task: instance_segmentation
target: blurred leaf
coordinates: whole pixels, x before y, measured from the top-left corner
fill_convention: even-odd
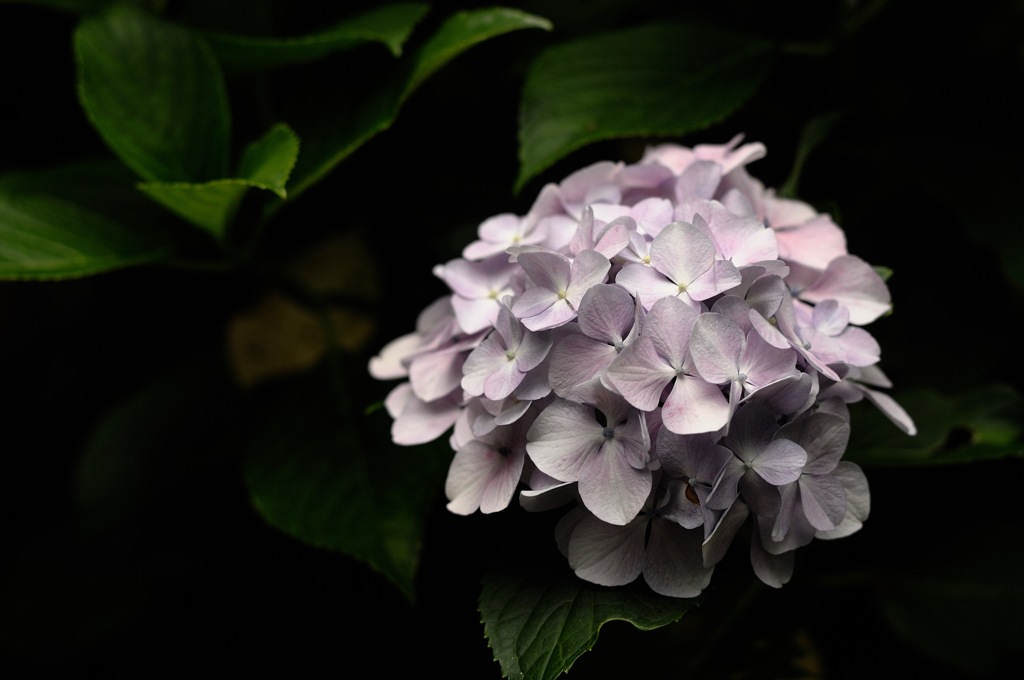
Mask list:
[[[863,466],[894,466],[939,465],[1024,456],[1022,429],[1024,425],[1024,402],[1017,391],[1006,385],[990,385],[955,396],[948,396],[932,391],[917,391],[899,395],[897,400],[913,418],[919,433],[911,438],[897,430],[877,409],[865,403],[852,419],[854,424],[846,458]]]
[[[699,600],[670,598],[655,594],[641,579],[629,586],[610,588],[589,583],[576,576],[556,548],[554,537],[538,546],[513,543],[493,561],[484,575],[479,607],[489,645],[501,667],[503,676],[511,679],[552,680],[568,670],[581,655],[593,648],[604,623],[616,620],[627,621],[640,630],[652,630],[677,621],[690,609],[698,604]]]
[[[805,162],[810,154],[823,142],[837,122],[842,118],[842,113],[833,113],[828,115],[816,117],[807,122],[802,131],[797,147],[793,165],[789,176],[779,190],[779,194],[784,197],[795,198]]]
[[[69,166],[45,172],[9,174],[0,178],[0,279],[57,279],[83,276],[161,259],[173,252],[178,240],[171,232],[162,228],[160,211],[135,192],[127,176],[109,165],[88,163]]]
[[[346,352],[361,352],[377,325],[371,311],[379,295],[379,277],[365,243],[358,233],[351,231],[319,243],[285,264],[284,269],[303,290],[304,295],[315,299],[320,309],[318,313],[279,293],[269,294],[251,310],[234,315],[229,321],[226,335],[228,356],[237,380],[248,387],[268,379],[300,372],[312,367],[323,358],[330,345]]]
[[[230,123],[228,105],[219,64],[204,40],[186,28],[170,24],[129,5],[116,4],[98,14],[85,17],[75,31],[74,42],[79,74],[79,95],[89,119],[109,147],[143,179],[154,181],[202,181],[227,175]]]
[[[414,580],[419,561],[422,533],[430,505],[437,502],[451,456],[446,440],[426,447],[402,448],[387,440],[388,427],[361,417],[347,402],[346,385],[325,386],[321,371],[290,392],[252,440],[245,476],[255,507],[271,525],[307,543],[343,552],[364,561],[388,578],[411,602],[414,598]]]
[[[447,19],[434,35],[415,53],[405,55],[395,73],[396,77],[383,83],[372,93],[348,111],[324,111],[319,124],[308,130],[302,130],[307,150],[298,161],[291,191],[293,197],[313,185],[367,141],[391,126],[405,100],[431,75],[448,62],[478,43],[512,31],[529,28],[550,28],[550,24],[543,18],[509,9],[497,7],[456,13]]]
[[[242,156],[237,178],[221,179],[199,184],[178,182],[172,183],[151,182],[138,184],[138,188],[154,200],[220,239],[224,237],[245,194],[252,187],[274,192],[281,199],[287,198],[286,183],[299,154],[299,139],[287,125],[278,123],[264,137],[248,146]]]
[[[1024,627],[1024,584],[1020,577],[1024,570],[1024,533],[1020,525],[997,519],[947,527],[939,536],[914,539],[911,533],[891,558],[875,584],[877,602],[892,628],[909,643],[948,669],[975,676],[1010,677],[1001,673],[1018,668],[1022,657],[1020,634]]]
[[[112,0],[0,0],[0,4],[21,4],[40,5],[62,10],[77,12],[83,12],[91,10],[104,4]]]
[[[249,387],[268,379],[302,372],[315,366],[324,356],[328,348],[328,340],[321,320],[314,314],[284,296],[274,294],[266,297],[253,310],[235,315],[229,322],[227,333],[228,354],[235,375],[240,384]],[[352,310],[331,309],[326,314],[333,328],[333,337],[337,337],[342,348],[352,351],[360,349],[371,336],[374,328],[373,320]]]
[[[429,11],[429,6],[421,3],[397,3],[373,9],[350,18],[322,31],[299,37],[262,37],[237,35],[210,31],[205,36],[221,61],[228,68],[265,68],[318,59],[332,52],[346,50],[371,42],[383,43],[395,57],[400,55],[404,44],[416,25]]]
[[[208,477],[210,471],[225,460],[223,438],[237,420],[239,409],[238,396],[219,356],[189,359],[160,374],[105,415],[91,434],[79,467],[77,482],[77,495],[89,521],[102,523],[129,517],[143,506],[173,497]]]
[[[771,43],[760,39],[695,24],[659,24],[588,37],[544,50],[532,63],[526,79],[520,113],[520,172],[516,182],[517,192],[529,180],[571,152],[593,142],[626,137],[683,135],[716,124],[742,106],[755,92],[770,70],[773,54]]]

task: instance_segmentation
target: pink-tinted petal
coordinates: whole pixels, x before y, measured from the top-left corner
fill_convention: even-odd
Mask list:
[[[785,439],[775,439],[764,446],[750,464],[752,469],[763,479],[773,485],[778,486],[792,482],[798,479],[807,460],[807,455],[804,449],[795,442]]]
[[[568,558],[570,565],[578,576],[590,582],[608,586],[624,585],[633,581],[641,574],[644,558],[644,548],[647,520],[642,518],[623,526],[613,526],[591,516],[585,516],[576,522],[568,542]]]
[[[842,520],[846,512],[846,500],[844,488],[840,480],[829,475],[802,475],[799,480],[801,506],[805,516],[811,525],[819,531],[829,531],[834,529]]]
[[[833,299],[846,306],[849,310],[851,324],[863,325],[873,321],[891,309],[891,299],[889,291],[885,283],[873,268],[863,260],[853,255],[844,255],[834,259],[811,287],[800,292],[800,298],[812,303]]]
[[[676,222],[665,227],[651,243],[651,262],[653,267],[678,285],[687,286],[711,268],[715,260],[715,248],[711,241],[693,225],[683,222]]]
[[[639,470],[627,464],[620,453],[606,444],[601,450],[588,456],[579,471],[579,492],[584,505],[598,518],[611,524],[623,525],[634,519],[642,508],[651,491],[652,481],[652,472],[646,469]]]
[[[549,377],[551,388],[557,395],[568,398],[573,387],[593,378],[606,368],[619,356],[614,347],[582,335],[571,335],[564,338],[552,352]]]
[[[816,532],[816,537],[826,539],[833,539],[847,536],[859,530],[870,514],[870,495],[866,478],[863,472],[856,464],[845,461],[841,461],[831,475],[840,481],[845,491],[846,503],[846,512],[841,522],[833,530]]]
[[[713,313],[700,314],[694,325],[690,337],[689,348],[697,371],[709,382],[721,384],[737,379],[739,372],[739,361],[745,347],[746,339],[743,332],[733,321],[722,315]]]
[[[580,470],[587,458],[599,450],[604,441],[600,426],[595,420],[593,407],[561,399],[557,399],[540,413],[528,432],[526,447],[530,457],[541,471],[560,481],[577,481]]]
[[[651,411],[658,406],[662,391],[676,373],[657,352],[651,339],[646,336],[640,336],[637,340],[623,350],[611,363],[605,373],[605,381],[633,406],[645,411]]]
[[[794,552],[789,552],[778,555],[773,555],[767,552],[762,545],[757,532],[755,531],[752,538],[750,556],[753,569],[758,578],[767,585],[774,588],[780,588],[791,579],[794,567]]]
[[[678,434],[692,434],[718,431],[728,423],[730,414],[729,403],[717,386],[708,383],[699,377],[683,375],[678,377],[662,409],[663,423],[668,430]]]
[[[652,523],[650,537],[644,557],[643,574],[645,580],[652,590],[662,595],[680,598],[696,597],[709,585],[714,567],[705,567],[701,548],[703,535],[702,531],[685,529],[671,522],[656,520]]]
[[[638,264],[626,264],[618,273],[615,278],[615,283],[623,288],[630,294],[641,298],[645,309],[650,309],[654,302],[664,297],[679,295],[679,288],[677,284],[671,281],[650,266]]]
[[[461,410],[458,404],[451,398],[443,398],[427,403],[412,395],[406,403],[401,413],[392,424],[391,433],[393,441],[400,445],[413,445],[425,443],[436,439],[453,426]]]

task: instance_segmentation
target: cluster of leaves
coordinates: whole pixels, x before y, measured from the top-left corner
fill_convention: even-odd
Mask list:
[[[386,580],[413,608],[447,585],[444,569],[427,566],[431,549],[482,565],[469,587],[479,595],[478,640],[506,676],[545,679],[597,670],[603,647],[638,644],[622,630],[583,660],[608,620],[627,620],[670,656],[696,673],[714,649],[741,649],[757,659],[745,619],[776,616],[803,632],[823,615],[795,606],[792,620],[777,613],[786,601],[808,602],[817,587],[871,594],[894,634],[934,661],[968,672],[997,672],[1012,646],[1023,594],[1015,578],[1024,556],[1003,549],[1021,530],[1001,509],[1008,500],[973,496],[987,470],[1020,472],[1024,416],[1018,381],[993,382],[982,367],[975,382],[954,376],[950,393],[927,381],[898,397],[922,430],[914,440],[904,437],[869,409],[855,414],[850,457],[870,472],[879,545],[902,545],[897,554],[849,558],[860,538],[830,554],[778,594],[746,590],[745,572],[726,578],[697,602],[669,600],[642,590],[601,588],[576,580],[548,542],[522,537],[503,520],[441,536],[436,513],[451,453],[444,444],[413,450],[393,446],[364,365],[381,340],[407,331],[432,292],[418,283],[490,214],[512,211],[516,193],[591,160],[636,150],[636,143],[713,131],[719,144],[747,125],[752,141],[788,143],[792,164],[777,174],[784,194],[803,186],[801,169],[819,153],[862,164],[865,146],[831,133],[843,120],[822,105],[805,114],[809,97],[787,79],[847,73],[859,48],[852,37],[885,3],[832,10],[822,42],[793,43],[781,30],[758,32],[758,16],[736,25],[653,3],[598,2],[587,17],[502,7],[448,8],[416,2],[360,3],[330,15],[287,14],[274,2],[251,3],[250,32],[191,3],[36,0],[34,8],[2,6],[0,12],[62,16],[78,108],[60,112],[85,140],[71,153],[44,153],[45,164],[0,158],[0,278],[9,289],[75,290],[84,279],[105,281],[108,290],[150,285],[137,294],[152,304],[198,285],[208,316],[181,315],[205,341],[164,360],[167,343],[137,349],[145,376],[109,386],[83,433],[58,441],[81,451],[76,473],[77,513],[90,531],[103,531],[224,471],[240,480],[259,517],[296,540],[346,555],[374,570],[359,577]],[[484,99],[506,88],[495,106],[518,107],[518,167],[507,173],[517,149],[488,127],[481,156],[443,158],[451,95],[476,89],[481,121],[490,112]],[[898,317],[925,303],[899,284],[918,269],[895,248],[870,251],[867,260],[894,266]],[[959,504],[990,508],[1000,522],[982,532],[954,518],[942,527],[930,513]],[[997,235],[985,245],[1005,267],[1008,294],[1019,295],[1019,249]],[[931,373],[910,366],[919,351],[880,337],[906,364],[884,362],[899,386]],[[817,640],[805,669],[850,653]],[[292,33],[267,30],[275,11],[292,18]],[[939,543],[951,558],[917,578]],[[782,641],[785,665],[799,657],[802,637]],[[467,198],[477,174],[496,198]],[[472,531],[490,537],[460,551],[451,546]],[[910,159],[925,177],[936,169],[924,152]],[[952,470],[952,475],[919,482],[920,470]],[[857,209],[827,191],[856,225]],[[550,538],[550,527],[529,526],[526,536]],[[470,49],[481,55],[477,68],[459,57]],[[425,101],[412,96],[439,80]],[[960,185],[988,189],[973,176]],[[168,334],[160,324],[145,340]],[[938,341],[924,352],[945,355]],[[982,235],[998,232],[986,218]]]

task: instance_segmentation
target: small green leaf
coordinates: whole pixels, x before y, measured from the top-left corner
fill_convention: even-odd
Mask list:
[[[308,150],[300,159],[295,171],[291,192],[293,197],[313,185],[362,145],[392,125],[404,101],[430,76],[445,64],[480,42],[517,30],[531,28],[550,28],[549,22],[539,17],[509,9],[499,7],[457,13],[448,18],[433,36],[415,53],[405,55],[395,73],[397,77],[383,83],[372,93],[356,104],[355,108],[324,112],[319,121],[308,130],[300,128]]]
[[[416,25],[429,12],[429,6],[421,3],[397,3],[370,10],[316,33],[299,37],[251,37],[210,31],[205,36],[225,67],[240,69],[273,67],[317,59],[333,52],[346,50],[368,43],[380,43],[386,46],[393,55],[399,56],[406,41]]]
[[[0,279],[59,279],[89,275],[161,259],[173,252],[178,238],[160,224],[160,212],[132,190],[129,177],[106,165],[82,164],[46,172],[11,174],[0,178]]]
[[[223,179],[202,183],[139,183],[138,188],[151,198],[187,220],[209,232],[220,239],[224,237],[245,194],[252,187],[274,192],[281,199],[287,198],[286,183],[298,156],[299,139],[289,127],[278,123],[261,139],[249,145],[243,154],[239,167],[239,177]]]
[[[544,50],[534,61],[527,75],[520,111],[520,171],[516,184],[517,192],[529,180],[571,152],[593,142],[617,138],[652,136],[679,136],[708,127],[734,112],[753,95],[769,71],[773,54],[770,42],[694,24],[676,25],[658,24],[590,37]]]
[[[339,387],[328,388],[317,382],[302,383],[255,435],[244,475],[255,507],[271,525],[305,542],[346,553],[367,563],[394,583],[410,601],[414,598],[414,580],[419,561],[422,531],[431,504],[442,502],[439,494],[452,455],[445,445],[409,448],[398,447],[387,440],[388,428],[378,418],[372,423],[339,406],[336,398]]]
[[[144,180],[197,182],[227,175],[230,120],[220,66],[204,39],[185,28],[171,24],[130,6],[117,4],[96,15],[85,17],[75,31],[74,42],[78,64],[80,100],[90,120],[110,148]]]
[[[1024,401],[1013,388],[1003,385],[990,385],[954,397],[931,391],[916,391],[898,396],[897,401],[913,418],[918,428],[917,435],[910,437],[900,432],[875,408],[867,404],[858,404],[858,411],[852,419],[854,425],[846,458],[863,466],[908,466],[952,464],[1024,456]]]
[[[255,187],[271,191],[283,199],[287,197],[286,184],[298,157],[300,144],[299,138],[289,126],[279,122],[262,138],[250,144],[243,153],[238,170],[238,177],[248,182]]]
[[[523,539],[529,545],[513,544],[491,564],[484,576],[479,608],[488,642],[501,666],[503,676],[511,679],[552,680],[568,670],[581,655],[593,648],[604,623],[616,620],[627,621],[640,630],[652,630],[677,621],[700,600],[663,597],[651,591],[642,580],[625,587],[611,588],[595,585],[578,578],[558,551],[552,536],[543,542]]]

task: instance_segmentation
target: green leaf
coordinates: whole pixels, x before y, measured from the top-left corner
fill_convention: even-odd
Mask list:
[[[287,197],[286,184],[298,157],[300,145],[300,140],[293,130],[285,124],[278,123],[262,138],[250,144],[243,153],[238,170],[238,177],[248,182],[253,186],[273,192],[283,199]]]
[[[550,23],[540,17],[505,8],[498,7],[457,13],[448,18],[433,36],[415,53],[405,55],[394,78],[381,84],[375,91],[355,104],[353,108],[325,111],[318,122],[308,130],[300,128],[307,150],[300,159],[295,171],[291,192],[294,197],[321,179],[362,145],[392,125],[404,101],[431,75],[448,62],[480,42],[517,30],[531,28],[550,29]]]
[[[472,46],[512,31],[528,28],[552,29],[551,23],[544,18],[508,8],[496,7],[491,9],[459,12],[450,17],[419,51],[405,92],[406,96],[416,89],[429,77],[447,63]]]
[[[424,447],[402,448],[387,441],[388,425],[379,418],[369,422],[337,402],[339,387],[329,388],[320,382],[301,383],[254,437],[244,475],[255,507],[271,525],[305,542],[346,553],[369,564],[395,584],[410,601],[414,598],[414,580],[419,561],[422,529],[432,503],[441,503],[440,492],[451,455],[445,443]]]
[[[894,632],[911,645],[946,669],[955,670],[967,677],[1006,677],[1005,672],[1020,665],[1020,631],[1024,629],[1024,585],[1020,577],[1024,570],[1024,533],[1019,522],[1008,521],[1005,517],[988,515],[984,521],[949,523],[930,533],[908,532],[898,548],[889,555],[874,585],[877,605]]]
[[[159,211],[136,193],[122,168],[98,164],[79,164],[46,172],[10,174],[0,178],[0,279],[57,279],[84,276],[158,260],[171,254],[179,239],[170,231],[163,228]]]
[[[101,526],[110,522],[128,518],[142,508],[155,502],[169,500],[212,476],[217,467],[226,462],[230,448],[223,446],[223,439],[237,421],[240,403],[219,351],[212,356],[191,357],[175,365],[172,370],[157,376],[106,414],[92,432],[79,465],[76,495],[88,522]]]
[[[204,35],[225,67],[237,69],[264,68],[315,60],[333,52],[347,50],[368,43],[382,43],[395,57],[400,55],[404,44],[417,24],[429,10],[429,6],[421,3],[397,3],[373,9],[348,19],[320,32],[299,37],[252,37],[210,31]]]
[[[520,113],[520,172],[515,185],[518,192],[526,182],[571,152],[593,142],[609,139],[648,136],[680,136],[716,124],[743,105],[755,92],[768,73],[773,57],[772,45],[764,40],[693,24],[658,24],[585,38],[545,50],[533,61],[526,78]]]
[[[1024,401],[1013,388],[1003,385],[990,385],[953,397],[933,391],[917,391],[899,395],[897,400],[913,418],[918,428],[917,435],[910,437],[897,430],[876,408],[865,403],[855,405],[857,411],[852,417],[853,426],[846,458],[863,466],[902,466],[941,465],[1024,456]]]
[[[797,147],[793,165],[789,176],[779,190],[779,194],[784,197],[795,198],[805,162],[811,153],[822,143],[836,123],[843,117],[840,112],[814,118],[807,122],[802,131]]]
[[[76,12],[87,12],[111,0],[0,0],[0,4],[21,4],[40,5],[50,7],[55,9]]]
[[[206,42],[188,29],[170,24],[131,6],[117,4],[99,14],[85,17],[75,31],[74,42],[78,64],[80,100],[91,122],[118,157],[145,180],[197,182],[226,176],[230,129],[228,105],[219,64]]]
[[[504,553],[494,560],[484,575],[479,607],[489,645],[501,667],[503,676],[511,679],[552,680],[568,670],[581,655],[593,648],[604,623],[617,620],[626,621],[641,630],[652,630],[677,621],[700,600],[663,597],[651,591],[642,580],[625,587],[611,588],[595,585],[576,577],[558,550],[550,533],[543,542],[533,540],[534,536],[510,544]]]
[[[209,232],[220,239],[224,237],[244,196],[250,188],[258,188],[272,192],[282,199],[287,198],[286,183],[298,156],[299,139],[289,127],[278,123],[261,139],[249,145],[243,154],[239,167],[239,177],[216,180],[204,183],[139,183],[138,188],[151,198],[187,220]]]

